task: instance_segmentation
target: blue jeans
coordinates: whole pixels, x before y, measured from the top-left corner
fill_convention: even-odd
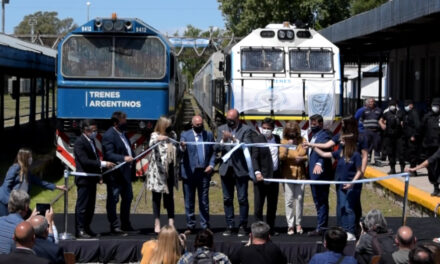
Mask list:
[[[197,190],[199,204],[200,220],[200,224],[202,228],[209,228],[209,189],[211,176],[206,174],[203,169],[195,169],[194,173],[191,177],[191,179],[182,179],[185,203],[185,207],[187,226],[190,229],[194,229],[196,225],[195,216],[195,195]]]
[[[235,219],[233,202],[234,198],[234,185],[237,190],[237,195],[239,206],[240,217],[240,221],[239,226],[246,227],[248,222],[249,205],[248,200],[248,184],[249,178],[248,176],[238,177],[230,170],[226,175],[221,177],[225,215],[227,227],[232,229],[235,225],[234,217]]]
[[[359,204],[362,185],[359,187],[357,183],[353,188],[347,190],[343,190],[341,185],[337,185],[337,222],[338,226],[340,226],[348,232],[355,234],[356,224],[356,208]]]

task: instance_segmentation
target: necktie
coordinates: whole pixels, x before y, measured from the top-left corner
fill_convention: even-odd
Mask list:
[[[197,147],[198,165],[203,168],[204,166],[204,145],[202,144],[198,144]],[[203,139],[201,134],[198,134],[197,137],[198,137],[198,141],[199,143],[203,142]]]

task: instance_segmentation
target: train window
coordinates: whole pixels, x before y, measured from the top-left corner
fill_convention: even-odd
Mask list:
[[[241,50],[241,72],[284,72],[285,68],[284,57],[284,53],[282,49],[278,48],[246,48]]]
[[[110,77],[112,74],[112,53],[110,52],[112,45],[112,37],[94,37],[74,36],[65,41],[62,48],[62,58],[61,71],[65,77],[93,77],[97,78],[102,77]]]
[[[290,61],[290,72],[316,72],[320,73],[331,72],[333,71],[333,54],[331,49],[292,49],[289,51]]]
[[[133,37],[115,37],[115,77],[124,78],[136,78],[159,79],[164,77],[166,69],[166,52],[165,47],[161,41],[157,38]]]

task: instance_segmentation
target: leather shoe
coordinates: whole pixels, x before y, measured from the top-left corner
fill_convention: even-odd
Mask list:
[[[113,228],[111,229],[111,233],[114,235],[125,236],[129,235],[120,229],[121,228],[116,227],[118,228]]]
[[[312,230],[314,231],[310,231],[306,234],[309,236],[322,236],[322,232],[317,230]]]
[[[85,232],[92,237],[100,237],[100,234],[94,232],[89,228],[84,230],[86,231]]]
[[[238,232],[237,236],[240,237],[244,237],[248,235],[248,234],[244,226],[240,226]]]
[[[76,233],[76,238],[81,239],[88,239],[93,238],[83,230],[81,230]]]
[[[223,236],[228,237],[232,235],[232,228],[227,228],[222,234]]]

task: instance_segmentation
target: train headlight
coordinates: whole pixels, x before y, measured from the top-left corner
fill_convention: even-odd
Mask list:
[[[115,21],[113,26],[115,31],[123,31],[124,29],[124,22],[120,20],[116,20],[118,21]]]
[[[294,32],[292,30],[288,30],[286,34],[287,38],[287,39],[292,40],[294,39]]]
[[[283,30],[279,30],[278,33],[278,37],[280,40],[284,40],[286,37],[286,32]]]
[[[96,19],[95,22],[95,27],[99,29],[100,27],[101,29],[102,23],[101,19]]]
[[[112,31],[114,26],[113,22],[111,20],[107,20],[103,22],[103,27],[104,31]]]

